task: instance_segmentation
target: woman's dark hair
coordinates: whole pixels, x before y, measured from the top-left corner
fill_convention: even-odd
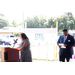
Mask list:
[[[28,39],[28,38],[25,33],[22,33],[20,34],[23,39]]]

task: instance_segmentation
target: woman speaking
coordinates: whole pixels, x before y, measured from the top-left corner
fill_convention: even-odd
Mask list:
[[[21,50],[21,56],[20,61],[23,62],[32,62],[32,60],[30,48],[30,43],[28,38],[25,33],[21,33],[20,36],[20,37],[22,41],[17,49],[19,49],[20,52]]]

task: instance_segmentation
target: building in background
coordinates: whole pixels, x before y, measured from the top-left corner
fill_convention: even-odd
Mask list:
[[[20,32],[21,33],[22,32],[22,28],[9,27],[2,27],[4,28],[0,29],[0,35],[9,34],[13,34],[15,32]]]
[[[0,30],[0,35],[11,34],[15,33],[13,32],[18,32],[22,33],[23,31],[29,38],[31,43],[32,42],[37,42],[35,43],[44,42],[52,42],[56,40],[57,40],[57,28],[26,28],[25,27],[24,32],[22,28],[10,27],[5,27],[1,29]]]

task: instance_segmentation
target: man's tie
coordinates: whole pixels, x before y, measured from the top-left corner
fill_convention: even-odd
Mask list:
[[[64,44],[66,40],[66,36],[64,36]]]

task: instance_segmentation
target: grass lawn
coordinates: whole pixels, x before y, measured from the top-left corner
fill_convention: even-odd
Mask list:
[[[40,62],[38,61],[50,62],[58,61],[58,59],[54,60],[51,60],[47,59],[49,60],[45,59],[33,59],[33,62],[37,61]]]

